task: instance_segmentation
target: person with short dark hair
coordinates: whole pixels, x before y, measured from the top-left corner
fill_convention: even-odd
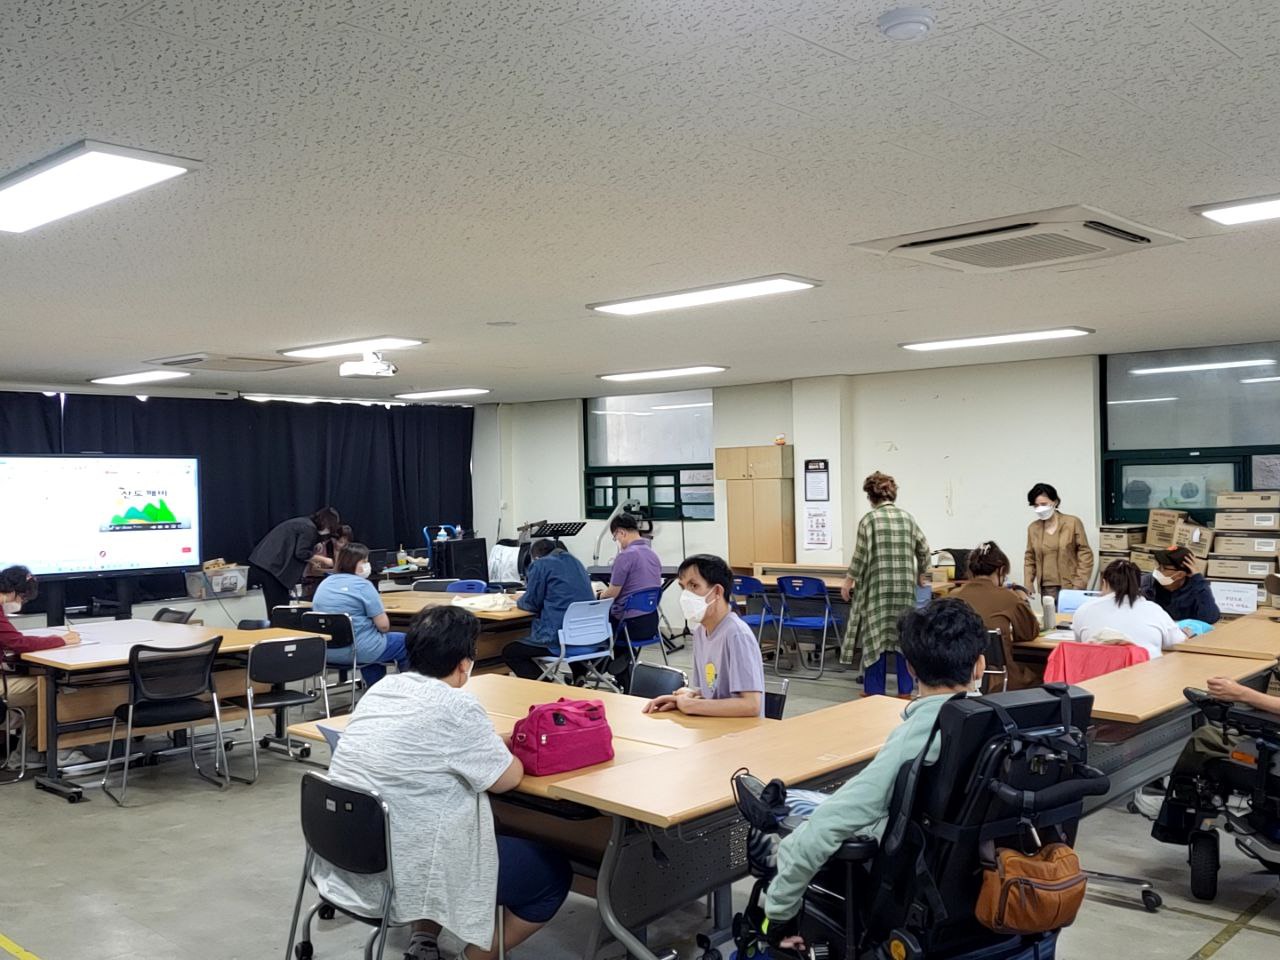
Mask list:
[[[995,541],[984,541],[971,551],[968,558],[969,579],[961,583],[948,596],[967,602],[982,618],[987,629],[1001,631],[1009,689],[1021,689],[1042,683],[1042,673],[1033,667],[1014,659],[1013,648],[1015,644],[1030,642],[1039,638],[1040,623],[1027,601],[1026,591],[1004,586],[1005,578],[1010,574],[1010,561]]]
[[[3,605],[0,615],[0,659],[16,658],[24,653],[80,644],[80,634],[72,629],[60,635],[28,635],[16,630],[8,616],[20,613],[24,604],[29,603],[36,598],[38,591],[38,580],[26,566],[12,565],[0,572],[0,601]],[[26,710],[36,706],[38,679],[32,675],[7,675],[8,704]],[[29,719],[33,725],[35,720],[32,715]]]
[[[734,610],[730,601],[733,585],[733,574],[727,563],[718,556],[702,554],[685,558],[678,571],[682,592],[680,600],[682,611],[693,628],[693,659],[694,685],[651,700],[645,707],[645,713],[677,710],[688,715],[750,717],[764,716],[764,680],[762,655],[755,635]]]
[[[1162,607],[1174,621],[1195,620],[1208,624],[1214,624],[1220,620],[1221,614],[1209,582],[1200,572],[1194,556],[1185,546],[1155,551],[1156,571],[1142,576],[1141,587],[1142,595]]]
[[[318,586],[333,569],[339,551],[354,539],[351,525],[342,524],[328,539],[318,542],[313,549],[313,554],[301,579],[301,594],[303,599],[308,600],[312,599]]]
[[[782,929],[797,916],[808,884],[844,841],[859,835],[880,839],[885,829],[895,785],[901,766],[921,753],[943,705],[958,694],[972,693],[985,671],[986,627],[973,609],[963,601],[945,597],[920,610],[910,609],[900,617],[898,636],[907,664],[919,687],[920,695],[903,709],[903,723],[891,733],[873,760],[858,774],[829,796],[815,795],[807,821],[782,841],[777,850],[777,872],[769,887],[764,909],[770,925],[782,925]],[[926,760],[935,763],[940,744],[935,741]],[[783,947],[799,946],[799,937],[783,941]]]
[[[1146,649],[1151,659],[1160,657],[1165,649],[1169,649],[1186,639],[1186,634],[1161,606],[1141,595],[1141,570],[1129,560],[1116,560],[1109,564],[1102,573],[1103,595],[1085,602],[1072,616],[1072,631],[1079,642],[1128,642]]]
[[[249,586],[262,588],[267,614],[277,606],[289,605],[292,588],[299,584],[304,571],[314,555],[316,545],[337,531],[341,525],[340,515],[333,507],[325,506],[308,517],[295,517],[277,524],[255,546],[249,556]]]
[[[1028,527],[1027,544],[1024,559],[1024,579],[1027,590],[1057,599],[1061,589],[1087,589],[1093,573],[1094,556],[1088,542],[1083,523],[1078,517],[1058,512],[1061,501],[1056,489],[1048,483],[1037,483],[1028,491],[1027,500],[1036,517]]]
[[[349,543],[338,552],[333,572],[320,583],[313,597],[312,609],[319,613],[345,614],[351,619],[355,647],[328,649],[326,662],[339,666],[352,666],[353,653],[366,685],[371,687],[386,675],[386,663],[395,662],[402,673],[407,667],[405,633],[390,630],[390,621],[375,585],[368,579],[372,571],[367,546],[360,543]]]
[[[842,599],[851,603],[848,626],[840,651],[841,663],[852,664],[854,651],[861,647],[865,693],[879,695],[886,691],[889,656],[895,656],[898,694],[909,694],[913,687],[897,642],[897,625],[902,614],[916,605],[916,585],[926,583],[931,553],[926,539],[912,515],[897,506],[898,485],[892,476],[877,471],[866,478],[862,487],[872,507],[859,521],[854,553],[841,588]]]
[[[517,602],[518,608],[536,615],[528,639],[510,642],[503,649],[502,658],[514,674],[525,679],[539,679],[542,673],[536,659],[557,655],[559,650],[559,634],[566,610],[572,603],[595,600],[595,593],[585,566],[557,541],[544,538],[536,541],[530,547],[530,558],[525,591]]]
[[[333,754],[328,774],[335,782],[377,791],[391,811],[391,841],[395,891],[389,908],[393,923],[413,923],[414,933],[406,957],[412,960],[466,959],[487,960],[497,956],[494,932],[495,903],[504,907],[505,947],[509,950],[549,921],[565,900],[572,877],[571,867],[561,854],[536,841],[496,834],[488,794],[502,794],[518,787],[525,771],[478,701],[464,689],[475,662],[479,622],[471,612],[455,606],[428,607],[413,618],[406,640],[409,670],[388,677],[359,700]],[[313,874],[321,896],[340,907],[368,916],[378,913],[383,884],[375,877],[349,873],[319,860]]]
[[[610,584],[600,595],[601,599],[615,599],[609,615],[615,624],[614,654],[615,658],[611,670],[624,691],[630,688],[631,658],[622,629],[625,621],[632,639],[637,640],[649,639],[659,633],[659,612],[624,611],[626,600],[640,591],[662,587],[661,561],[654,550],[651,541],[640,533],[638,519],[630,513],[620,513],[610,521],[610,533],[619,550],[611,569]]]

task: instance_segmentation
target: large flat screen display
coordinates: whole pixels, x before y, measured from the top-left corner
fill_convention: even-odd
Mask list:
[[[5,533],[0,538],[0,564],[24,564],[36,574],[51,577],[86,577],[171,570],[199,565],[200,549],[198,463],[196,458],[98,456],[0,456],[0,502],[6,505]]]

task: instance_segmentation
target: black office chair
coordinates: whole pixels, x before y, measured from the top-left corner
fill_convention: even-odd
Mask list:
[[[194,609],[185,611],[174,608],[164,607],[157,611],[153,617],[153,621],[181,624],[185,624],[189,622],[194,614]]]
[[[986,694],[1007,691],[1009,674],[1007,655],[1007,642],[1004,630],[997,628],[987,630],[988,641],[985,653],[986,666],[983,673],[982,684],[982,692]]]
[[[323,613],[308,611],[300,617],[302,630],[323,634],[326,638],[326,650],[351,650],[351,665],[337,664],[327,665],[325,669],[334,669],[338,675],[337,683],[325,683],[327,690],[349,686],[351,695],[350,709],[354,709],[362,682],[355,647],[354,632],[350,617],[346,614]]]
[[[101,787],[120,807],[124,805],[130,760],[129,752],[134,727],[187,725],[190,758],[197,774],[222,788],[229,785],[218,695],[213,680],[213,665],[223,638],[216,637],[198,644],[177,648],[136,645],[131,648],[129,659],[130,702],[118,706],[113,713],[109,745]],[[215,777],[208,774],[199,766],[194,726],[196,722],[211,719],[214,723]],[[119,797],[108,786],[117,728],[120,721],[127,723],[123,743],[123,768]]]
[[[259,776],[258,742],[253,711],[261,709],[282,710],[286,713],[290,708],[304,706],[323,700],[325,718],[330,716],[327,685],[323,682],[326,665],[326,643],[323,637],[303,637],[295,639],[265,640],[250,648],[246,673],[246,694],[242,697],[228,697],[226,703],[246,709],[254,775],[250,778],[231,776],[236,781],[253,784]],[[287,733],[281,740],[271,736],[264,737],[260,746],[266,747],[272,742],[282,742],[290,759],[301,759],[309,756],[310,748],[304,745],[296,755]],[[288,689],[285,684],[317,679],[320,692]],[[255,692],[255,684],[270,684],[273,690]]]
[[[365,947],[365,959],[383,958],[387,931],[392,924],[389,915],[395,888],[392,867],[390,810],[377,792],[338,784],[317,772],[306,772],[301,782],[301,825],[306,845],[306,852],[285,956],[308,960],[315,954],[311,938],[311,923],[318,912],[327,907],[375,928]],[[307,884],[313,883],[312,870],[317,857],[346,872],[367,876],[380,875],[383,889],[378,916],[364,916],[323,900],[311,907],[303,922],[302,939],[295,945],[299,917]]]
[[[309,607],[289,605],[281,605],[270,609],[270,627],[292,630],[304,630],[303,616],[310,611]]]
[[[886,828],[881,841],[859,836],[846,841],[816,876],[806,892],[800,930],[808,944],[828,943],[830,956],[850,958],[882,954],[908,958],[952,956],[975,950],[992,959],[1024,953],[1053,933],[1007,937],[980,925],[974,916],[983,863],[993,847],[1020,846],[1032,837],[1074,843],[1084,797],[1106,794],[1110,780],[1085,762],[1092,695],[1079,688],[1050,685],[978,698],[955,697],[943,706],[928,746],[899,770]],[[737,924],[740,957],[761,941],[759,903],[769,878],[761,876],[752,891],[749,906]],[[799,824],[784,821],[782,833]]]
[[[767,681],[764,693],[764,714],[767,719],[781,720],[784,714],[790,680],[782,679],[775,690],[770,689]]]
[[[267,629],[272,627],[272,622],[268,619],[243,619],[237,622],[237,629],[244,630],[254,630]]]
[[[436,579],[434,578],[422,578],[412,582],[411,589],[418,592],[447,592],[450,585],[457,582],[457,578]]]
[[[633,696],[649,699],[659,696],[671,694],[677,690],[688,685],[687,676],[683,671],[673,667],[637,661],[632,671],[631,683],[628,693]]]

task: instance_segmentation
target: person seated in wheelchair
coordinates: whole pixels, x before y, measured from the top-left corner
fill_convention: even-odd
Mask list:
[[[1205,819],[1216,817],[1222,804],[1234,793],[1252,793],[1257,780],[1257,757],[1252,754],[1258,736],[1229,733],[1229,722],[1208,722],[1196,730],[1185,746],[1172,771],[1164,799],[1152,830],[1153,837],[1163,842],[1184,844]],[[1280,697],[1266,694],[1224,677],[1212,677],[1207,680],[1207,693],[1215,700],[1249,708],[1260,713],[1261,726],[1265,728],[1269,720],[1274,720],[1273,733],[1280,737]],[[1268,792],[1277,815],[1276,826],[1280,826],[1280,782]],[[1274,782],[1280,779],[1274,774],[1270,779]],[[1252,764],[1243,758],[1253,756]],[[1262,817],[1266,811],[1255,811]]]
[[[973,693],[985,670],[986,628],[977,613],[963,600],[940,599],[921,610],[909,610],[899,620],[900,643],[911,674],[918,684],[919,695],[903,712],[904,722],[890,734],[885,744],[865,769],[828,797],[803,792],[803,800],[812,806],[812,812],[800,827],[782,840],[776,853],[776,873],[768,887],[764,910],[771,937],[779,938],[784,949],[803,949],[802,938],[787,931],[795,927],[808,885],[845,840],[860,836],[880,839],[887,822],[896,781],[901,767],[924,749],[942,706],[957,694]],[[940,743],[934,742],[926,762],[936,761]]]

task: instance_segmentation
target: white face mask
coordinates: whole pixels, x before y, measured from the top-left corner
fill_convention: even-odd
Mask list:
[[[372,565],[368,562],[363,562],[357,565],[357,575],[363,578],[368,578],[372,572]]]
[[[1153,577],[1156,582],[1162,586],[1168,587],[1174,583],[1175,579],[1166,575],[1158,569],[1153,572]]]
[[[13,600],[11,601],[5,601],[3,604],[3,610],[6,615],[12,615],[20,613],[23,605],[21,601]]]
[[[710,602],[710,593],[705,596],[701,596],[685,588],[681,593],[679,602],[683,614],[688,621],[696,624],[701,623],[705,616]]]
[[[1056,508],[1052,505],[1045,505],[1043,506],[1037,506],[1033,508],[1036,516],[1041,520],[1048,520],[1054,515]]]

